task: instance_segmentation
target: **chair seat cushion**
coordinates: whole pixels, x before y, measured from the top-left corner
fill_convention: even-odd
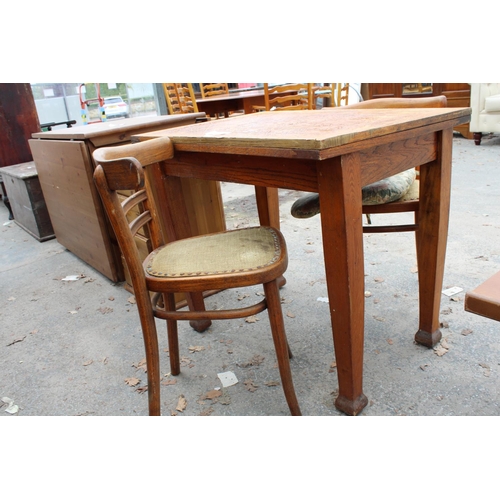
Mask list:
[[[416,179],[416,170],[413,168],[408,170],[366,186],[362,190],[362,205],[377,205],[384,204],[400,200],[406,201],[413,200],[418,200],[419,192],[419,185]],[[291,208],[291,213],[294,218],[309,218],[320,213],[320,208],[319,195],[315,193],[305,195],[295,201]]]
[[[260,226],[200,236],[176,241],[159,248],[151,253],[145,264],[146,271],[150,276],[161,277],[175,277],[206,276],[250,271],[264,268],[276,262],[285,250],[281,246],[277,231],[268,227]]]
[[[389,203],[400,199],[407,193],[414,182],[416,178],[416,172],[414,168],[408,170],[381,180],[366,186],[362,190],[362,200],[363,205],[376,205]]]

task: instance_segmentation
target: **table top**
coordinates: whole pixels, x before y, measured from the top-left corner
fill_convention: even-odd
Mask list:
[[[68,128],[63,128],[50,131],[33,133],[31,137],[41,139],[64,139],[83,140],[115,133],[130,133],[152,126],[163,126],[170,127],[175,124],[190,123],[194,122],[198,118],[206,118],[205,112],[196,113],[181,115],[167,115],[138,117],[115,120],[111,120]]]
[[[281,111],[255,113],[190,125],[167,130],[141,134],[141,139],[168,135],[172,140],[176,149],[180,151],[266,155],[290,157],[291,150],[303,158],[310,152],[308,157],[320,159],[328,157],[320,153],[341,146],[384,136],[395,133],[414,130],[418,132],[418,128],[449,121],[455,124],[469,122],[471,112],[470,108],[423,108],[401,109],[352,109],[339,107],[320,110]]]
[[[207,102],[228,100],[246,98],[250,98],[262,96],[264,95],[264,88],[260,89],[252,90],[245,91],[231,92],[227,94],[221,94],[208,97],[202,98],[201,97],[196,99],[197,103],[202,103]]]

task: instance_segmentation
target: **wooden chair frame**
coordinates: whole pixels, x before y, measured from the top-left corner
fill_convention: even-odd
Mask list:
[[[149,415],[160,415],[160,378],[159,351],[155,318],[166,319],[171,372],[173,376],[180,373],[180,362],[177,320],[205,320],[208,328],[212,319],[231,319],[245,317],[256,314],[267,308],[285,396],[292,414],[300,416],[300,410],[294,390],[289,360],[291,353],[286,338],[277,279],[286,271],[288,260],[285,241],[279,231],[267,227],[261,229],[271,233],[280,251],[271,262],[253,269],[226,271],[218,274],[208,273],[199,273],[195,275],[151,275],[147,269],[155,253],[175,243],[164,244],[154,204],[150,199],[145,180],[143,165],[149,165],[173,158],[174,150],[170,139],[163,137],[138,143],[97,149],[92,153],[97,166],[94,173],[94,180],[130,273],[143,333],[147,364],[149,407]],[[176,311],[174,292],[199,293],[207,290],[245,287],[262,283],[266,299],[252,306],[233,310],[206,311],[203,301],[191,305],[191,311]],[[147,225],[154,250],[142,263],[134,238],[135,234]],[[191,238],[182,241],[195,244],[205,237],[204,255],[210,239],[219,234],[236,234],[237,230]],[[116,190],[130,190],[134,193],[121,203]],[[131,217],[132,210],[138,205],[141,209],[136,219]]]
[[[170,114],[176,114],[197,113],[198,109],[193,88],[191,83],[162,83],[163,87],[168,109]]]
[[[378,205],[363,205],[363,213],[367,215],[369,222],[371,214],[414,212],[414,223],[410,224],[386,225],[374,226],[370,224],[363,227],[363,232],[369,233],[416,231],[418,229],[419,199],[408,201],[396,201],[389,203]],[[435,96],[433,97],[411,98],[384,98],[367,100],[349,105],[344,109],[361,108],[365,109],[408,108],[435,108],[447,107],[447,100],[445,96]],[[418,166],[417,168],[417,180],[418,178]],[[417,247],[418,245],[418,233],[417,236]]]
[[[210,97],[212,96],[229,94],[229,89],[227,83],[199,83],[200,87],[200,90],[202,98]]]
[[[268,83],[264,83],[265,103],[265,111],[278,110],[276,111],[289,110],[313,109],[313,87],[312,83],[294,83],[274,86],[270,87]],[[285,93],[284,95],[275,95],[278,94],[282,94]]]

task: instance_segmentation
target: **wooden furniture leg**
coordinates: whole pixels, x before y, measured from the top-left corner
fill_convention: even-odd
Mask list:
[[[437,148],[437,157],[435,161],[422,165],[420,171],[420,193],[419,226],[417,238],[417,258],[419,273],[419,329],[415,336],[416,342],[428,347],[432,347],[440,341],[442,335],[439,329],[440,323],[439,317],[448,228],[450,201],[452,149],[453,132],[451,128],[438,133]]]
[[[280,230],[279,205],[278,189],[274,188],[268,188],[260,186],[255,186],[256,199],[259,219],[261,225],[273,227]]]
[[[0,194],[5,206],[8,210],[9,214],[9,220],[14,220],[14,217],[8,197],[4,184],[1,173],[0,174],[0,184],[2,191]]]
[[[169,176],[163,174],[163,162],[150,167],[152,168],[151,174],[153,181],[156,185],[156,194],[158,198],[158,205],[157,209],[163,212],[161,216],[165,222],[168,240],[172,241],[193,236],[190,227],[185,203],[182,192],[181,178],[177,177]],[[195,293],[186,293],[186,298],[188,305],[190,311],[204,311],[205,309],[203,294],[200,292]],[[204,332],[211,324],[211,320],[190,320],[190,326],[198,332]]]
[[[256,200],[259,219],[261,225],[273,227],[279,230],[280,228],[279,201],[278,188],[270,188],[259,186],[255,186]],[[286,278],[282,275],[278,280],[278,284],[281,289],[286,283]]]
[[[301,413],[294,389],[289,361],[291,352],[286,338],[279,291],[277,280],[263,284],[268,307],[269,319],[276,352],[279,370],[283,386],[284,393],[291,412],[293,416],[300,416]]]
[[[360,161],[358,153],[354,153],[318,162],[318,182],[322,213],[321,219],[326,277],[338,374],[339,394],[334,405],[345,414],[356,415],[367,405],[367,399],[362,390],[363,350],[364,344],[364,269]]]
[[[160,367],[159,354],[156,325],[150,304],[150,296],[147,290],[139,291],[135,290],[135,296],[137,303],[143,334],[146,358],[148,387],[149,413],[150,416],[161,416],[161,404]]]

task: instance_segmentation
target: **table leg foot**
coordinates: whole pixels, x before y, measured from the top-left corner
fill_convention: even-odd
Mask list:
[[[283,275],[277,279],[278,287],[281,288],[286,285],[286,279]]]
[[[211,320],[191,320],[189,323],[192,328],[199,333],[202,333],[211,326],[212,323]]]
[[[415,335],[415,341],[420,344],[429,348],[433,347],[442,339],[442,332],[438,329],[431,333],[420,329]]]
[[[359,414],[368,403],[367,397],[363,393],[359,397],[354,400],[350,400],[344,396],[338,396],[335,402],[335,407],[340,411],[348,415],[354,416]]]

